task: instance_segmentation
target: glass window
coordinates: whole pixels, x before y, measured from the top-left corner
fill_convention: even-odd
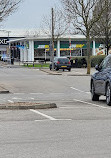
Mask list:
[[[70,62],[69,61],[69,59],[67,58],[61,58],[57,60],[61,63],[65,62],[66,63]]]
[[[102,69],[111,68],[111,57],[109,58],[110,57],[106,57],[102,62],[100,65],[101,70]]]

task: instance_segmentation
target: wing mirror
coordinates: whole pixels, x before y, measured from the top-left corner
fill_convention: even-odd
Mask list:
[[[98,65],[97,66],[96,64],[95,69],[99,71],[101,70],[101,67]]]

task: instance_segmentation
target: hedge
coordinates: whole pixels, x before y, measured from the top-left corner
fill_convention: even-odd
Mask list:
[[[100,55],[96,56],[91,56],[91,67],[95,67],[96,65],[101,63],[106,56],[107,55]]]
[[[70,62],[71,61],[72,68],[73,67],[78,68],[87,67],[87,57],[85,56],[81,56],[83,57],[75,57],[71,58]],[[95,67],[96,65],[101,63],[102,61],[106,56],[104,55],[100,55],[98,56],[91,56],[91,67]]]

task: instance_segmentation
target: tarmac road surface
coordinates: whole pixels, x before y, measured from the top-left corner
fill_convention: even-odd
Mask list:
[[[40,71],[36,69],[18,68],[8,68],[0,68],[0,79],[1,85],[10,90],[10,94],[0,94],[0,103],[5,103],[23,101],[40,102],[44,103],[49,102],[55,102],[59,108],[50,109],[34,110],[31,109],[27,110],[0,110],[0,158],[55,158],[111,158],[111,143],[110,139],[111,135],[111,107],[107,106],[105,102],[105,97],[101,97],[99,102],[92,102],[90,98],[89,85],[90,87],[90,76],[72,76],[66,75],[71,72],[62,72],[62,75],[49,75],[48,73]]]

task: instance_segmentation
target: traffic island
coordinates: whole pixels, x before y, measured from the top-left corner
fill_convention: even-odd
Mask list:
[[[36,109],[46,109],[53,108],[57,108],[57,105],[54,103],[38,103],[24,102],[14,102],[16,103],[12,103],[0,104],[0,110],[6,109],[7,110],[21,110]]]

